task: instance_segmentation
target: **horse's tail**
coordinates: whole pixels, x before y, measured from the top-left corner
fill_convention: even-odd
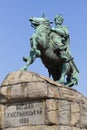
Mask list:
[[[72,59],[71,61],[72,63],[78,73],[79,73],[79,71],[74,61]]]

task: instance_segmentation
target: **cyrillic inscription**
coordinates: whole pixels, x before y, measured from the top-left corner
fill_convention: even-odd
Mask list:
[[[5,106],[5,127],[10,127],[10,126],[14,127],[18,126],[29,125],[44,124],[45,122],[45,103],[43,102],[38,102],[32,101],[34,102],[27,102],[19,103],[15,103],[9,104]]]

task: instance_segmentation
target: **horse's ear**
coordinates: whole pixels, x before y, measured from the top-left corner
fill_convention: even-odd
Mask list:
[[[45,16],[44,12],[42,15],[43,19]]]

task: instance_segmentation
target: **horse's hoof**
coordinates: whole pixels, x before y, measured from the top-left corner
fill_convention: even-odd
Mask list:
[[[23,57],[23,61],[27,62],[27,58],[25,57]]]
[[[77,81],[74,81],[64,84],[68,86],[71,87],[78,84],[78,82]]]
[[[25,67],[23,67],[19,70],[22,71],[27,71],[27,68]]]

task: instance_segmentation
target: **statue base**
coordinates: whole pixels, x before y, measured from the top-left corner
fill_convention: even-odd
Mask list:
[[[0,94],[0,130],[82,130],[86,130],[87,126],[87,98],[86,98],[74,89],[67,87],[64,86],[47,78],[31,72],[25,71],[18,71],[8,74],[7,76],[4,80],[1,85]]]

